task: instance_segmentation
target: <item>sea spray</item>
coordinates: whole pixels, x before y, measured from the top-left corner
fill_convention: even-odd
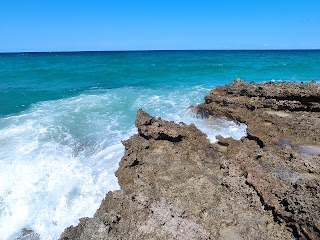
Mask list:
[[[177,89],[163,89],[157,90],[136,88],[132,87],[104,90],[98,89],[90,90],[75,97],[59,100],[42,102],[35,104],[28,110],[13,116],[2,118],[0,122],[1,130],[0,138],[1,144],[1,180],[0,193],[1,197],[0,232],[4,239],[10,239],[21,236],[23,229],[31,231],[42,239],[56,239],[65,228],[73,224],[77,224],[79,218],[92,216],[106,193],[119,188],[114,172],[117,168],[124,151],[121,140],[129,138],[136,130],[133,123],[137,109],[142,108],[153,115],[177,122],[195,123],[213,142],[215,135],[233,136],[237,138],[245,134],[243,127],[225,119],[200,119],[193,116],[187,110],[190,105],[201,101],[208,89],[201,86],[196,86],[191,88]]]
[[[187,110],[189,106],[202,102],[205,95],[217,85],[225,85],[237,76],[250,81],[264,81],[272,79],[293,80],[299,81],[320,80],[320,51],[149,51],[145,52],[107,52],[16,54],[0,54],[0,235],[1,239],[17,239],[22,234],[30,240],[40,235],[41,239],[57,239],[64,228],[77,223],[79,218],[93,215],[107,191],[119,188],[114,172],[118,167],[124,148],[120,142],[136,133],[134,122],[137,109],[142,108],[153,116],[159,116],[166,120],[189,123],[193,122],[206,134],[213,143],[216,135],[231,136],[238,139],[245,134],[245,126],[224,119],[208,118],[198,118]]]

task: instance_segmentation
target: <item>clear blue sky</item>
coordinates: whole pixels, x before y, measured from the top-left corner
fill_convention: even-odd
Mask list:
[[[206,0],[85,0],[0,0],[0,52],[17,51],[67,51],[90,50],[133,50],[168,49],[287,49],[320,48],[320,0]]]

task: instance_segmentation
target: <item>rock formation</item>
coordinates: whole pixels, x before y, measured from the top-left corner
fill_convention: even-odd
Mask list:
[[[116,175],[122,190],[108,193],[93,218],[82,218],[77,226],[67,228],[60,238],[64,240],[111,239],[298,239],[320,239],[320,104],[320,84],[315,82],[298,84],[294,83],[249,83],[238,79],[224,87],[218,87],[205,97],[205,103],[193,108],[203,116],[213,115],[228,118],[247,124],[247,136],[239,140],[219,136],[217,143],[211,144],[204,134],[193,125],[178,124],[153,117],[139,109],[135,123],[139,133],[124,142],[125,152]]]

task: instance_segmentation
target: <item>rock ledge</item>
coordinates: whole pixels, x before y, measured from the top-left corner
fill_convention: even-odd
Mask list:
[[[218,87],[205,97],[205,102],[196,107],[195,111],[218,116],[225,116],[248,125],[248,136],[237,141],[231,138],[217,137],[218,142],[212,145],[204,134],[193,125],[177,124],[153,117],[142,110],[138,111],[135,123],[139,133],[123,142],[126,150],[116,173],[122,190],[108,193],[93,218],[82,218],[78,225],[67,228],[62,234],[60,239],[66,240],[109,239],[320,239],[320,131],[319,94],[320,84],[315,82],[307,83],[247,83],[239,78],[224,87]]]

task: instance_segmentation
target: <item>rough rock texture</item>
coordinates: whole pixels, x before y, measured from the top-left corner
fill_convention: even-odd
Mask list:
[[[67,228],[60,239],[222,239],[320,239],[320,141],[319,84],[314,82],[301,84],[277,83],[255,84],[238,79],[224,87],[218,87],[205,97],[205,102],[194,109],[203,115],[213,115],[224,116],[248,124],[248,136],[238,141],[231,138],[217,137],[218,142],[212,145],[203,133],[193,125],[177,124],[153,118],[142,110],[138,111],[135,123],[139,133],[122,143],[125,145],[125,153],[116,172],[122,190],[108,193],[93,218],[83,218],[77,226]]]
[[[260,84],[254,83],[248,83],[241,79],[237,79],[224,87],[219,87],[212,91],[205,98],[205,102],[197,107],[198,111],[216,115],[225,116],[240,122],[247,124],[247,139],[255,141],[260,148],[256,149],[243,141],[237,146],[230,146],[230,153],[226,154],[231,158],[241,158],[244,162],[243,169],[246,175],[246,183],[254,189],[259,196],[264,207],[272,212],[276,221],[281,222],[292,228],[295,237],[305,239],[320,239],[320,132],[320,84],[314,81],[309,83],[280,83],[268,82]]]

